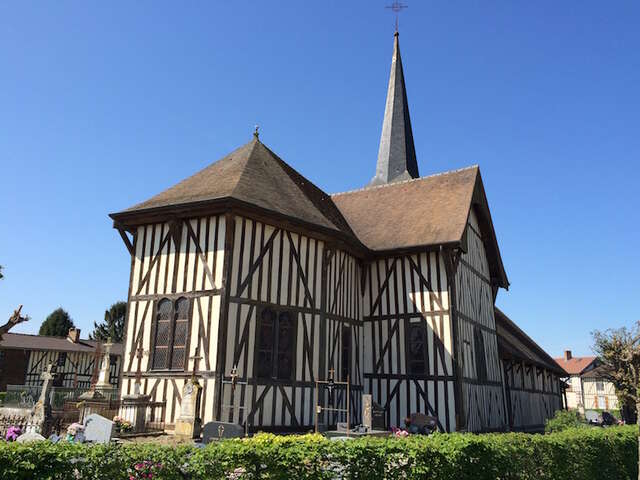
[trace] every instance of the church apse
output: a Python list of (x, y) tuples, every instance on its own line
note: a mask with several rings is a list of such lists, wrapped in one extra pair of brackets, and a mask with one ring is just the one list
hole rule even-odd
[[(235, 367), (241, 383), (234, 388), (223, 382), (221, 399), (215, 414), (222, 420), (242, 424), (248, 421), (250, 428), (279, 428), (302, 429), (314, 425), (315, 379), (325, 378), (332, 368), (338, 380), (349, 374), (352, 387), (352, 410), (358, 419), (361, 392), (359, 356), (360, 347), (359, 322), (361, 309), (359, 264), (354, 257), (329, 245), (324, 241), (277, 226), (236, 215), (230, 278), (227, 319), (220, 332), (223, 338), (220, 370), (226, 377)], [(333, 424), (344, 420), (333, 416), (321, 419), (321, 423)], [(343, 392), (336, 392), (335, 402), (346, 402)], [(321, 398), (320, 403), (327, 404), (329, 398)]]

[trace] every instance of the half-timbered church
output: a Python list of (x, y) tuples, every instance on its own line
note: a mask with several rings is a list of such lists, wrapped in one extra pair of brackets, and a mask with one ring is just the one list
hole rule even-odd
[[(440, 431), (536, 429), (561, 406), (559, 375), (563, 373), (551, 358), (502, 313), (496, 323), (495, 299), (500, 289), (509, 287), (478, 166), (423, 177), (419, 176), (398, 39), (396, 32), (376, 173), (368, 186), (330, 196), (301, 175), (255, 136), (251, 141), (211, 165), (144, 202), (111, 216), (131, 255), (131, 263), (122, 386), (122, 395), (133, 393), (135, 382), (156, 401), (166, 401), (165, 422), (171, 426), (179, 413), (183, 385), (195, 372), (203, 388), (199, 412), (203, 422), (217, 420), (249, 425), (249, 429), (304, 430), (314, 426), (315, 403), (349, 402), (352, 423), (360, 422), (362, 394), (369, 394), (383, 408), (387, 426), (403, 426), (405, 417), (418, 411), (436, 417)], [(330, 378), (350, 383), (350, 396), (331, 399), (326, 391), (316, 392), (316, 381)], [(327, 414), (321, 421), (330, 425), (338, 418)], [(237, 385), (231, 384), (231, 373), (237, 374)]]

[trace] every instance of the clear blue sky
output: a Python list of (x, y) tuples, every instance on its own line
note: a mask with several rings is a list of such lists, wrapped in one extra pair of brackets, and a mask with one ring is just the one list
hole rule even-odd
[[(127, 252), (106, 214), (128, 207), (171, 185), (249, 140), (255, 122), (262, 126), (261, 140), (328, 193), (364, 186), (374, 172), (392, 50), (393, 15), (383, 8), (387, 1), (316, 2), (42, 2), (0, 2), (0, 264), (5, 265), (5, 278), (0, 284), (0, 319), (7, 317), (18, 302), (34, 318), (16, 331), (35, 332), (48, 313), (62, 305), (86, 334), (111, 303), (127, 297), (129, 262)], [(640, 4), (636, 1), (479, 1), (413, 1), (400, 18), (400, 38), (420, 172), (425, 175), (475, 164), (480, 164), (511, 289), (498, 295), (498, 305), (554, 356), (569, 347), (577, 354), (590, 354), (590, 330), (631, 324), (640, 318), (639, 202), (640, 174)]]

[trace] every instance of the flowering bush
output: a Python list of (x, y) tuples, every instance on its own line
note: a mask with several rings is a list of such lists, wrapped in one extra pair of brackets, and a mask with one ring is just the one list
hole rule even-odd
[(7, 429), (6, 438), (5, 436), (6, 441), (15, 441), (22, 433), (22, 431), (20, 427), (16, 426), (12, 426)]
[(113, 421), (116, 425), (117, 429), (123, 432), (130, 432), (133, 428), (132, 424), (130, 422), (119, 416), (114, 416)]
[(162, 469), (162, 463), (145, 460), (145, 461), (134, 464), (133, 468), (128, 468), (129, 480), (148, 479), (152, 479), (158, 476)]

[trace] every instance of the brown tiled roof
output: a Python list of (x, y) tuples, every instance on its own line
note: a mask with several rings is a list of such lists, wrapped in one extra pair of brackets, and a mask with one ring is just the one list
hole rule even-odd
[(567, 361), (565, 357), (555, 358), (555, 361), (566, 371), (571, 375), (579, 375), (587, 369), (590, 365), (598, 359), (594, 356), (586, 356), (584, 357), (573, 357)]
[(567, 374), (554, 360), (550, 355), (523, 331), (508, 317), (500, 310), (500, 309), (494, 308), (495, 313), (496, 329), (498, 344), (501, 356), (506, 356), (532, 363), (540, 367), (546, 368), (563, 376)]
[[(5, 333), (0, 342), (0, 348), (9, 349), (44, 350), (55, 351), (78, 352), (94, 352), (98, 342), (92, 340), (80, 339), (76, 344), (65, 337), (46, 336), (14, 333)], [(124, 346), (120, 343), (114, 343), (111, 350), (114, 355), (122, 355)]]
[(467, 168), (426, 177), (393, 183), (332, 195), (334, 201), (359, 239), (370, 249), (378, 251), (393, 250), (432, 245), (461, 244), (471, 207), (476, 207), (487, 249), (493, 276), (503, 288), (509, 287), (499, 251), (478, 166)]
[(116, 220), (128, 214), (162, 208), (198, 204), (226, 199), (231, 199), (314, 225), (344, 233), (355, 239), (348, 224), (329, 196), (293, 169), (257, 139), (253, 140), (188, 178), (149, 199), (122, 212), (110, 215)]

